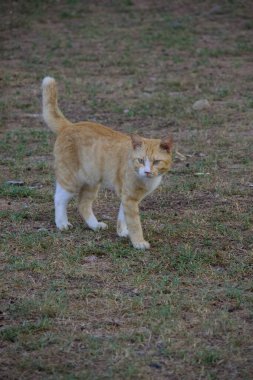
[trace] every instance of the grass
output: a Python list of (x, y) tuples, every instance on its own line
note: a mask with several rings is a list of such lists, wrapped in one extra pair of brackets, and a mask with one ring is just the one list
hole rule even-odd
[[(252, 72), (250, 62), (252, 55), (252, 39), (251, 2), (226, 1), (214, 7), (212, 1), (194, 2), (157, 2), (110, 1), (99, 4), (74, 0), (59, 2), (31, 1), (1, 4), (1, 32), (4, 42), (1, 46), (1, 59), (5, 72), (1, 74), (0, 160), (1, 170), (0, 194), (1, 256), (1, 328), (2, 352), (0, 362), (1, 378), (54, 379), (226, 379), (252, 379), (252, 251), (253, 247), (252, 178)], [(109, 225), (108, 230), (95, 233), (82, 224), (75, 201), (70, 204), (69, 217), (74, 229), (63, 233), (57, 231), (54, 226), (53, 203), (54, 180), (52, 155), (54, 136), (41, 122), (41, 80), (46, 75), (55, 76), (59, 84), (59, 104), (71, 120), (92, 119), (124, 132), (156, 137), (173, 134), (176, 148), (186, 158), (182, 162), (175, 153), (172, 171), (164, 180), (160, 188), (141, 203), (141, 216), (145, 236), (151, 243), (151, 251), (139, 252), (132, 248), (128, 240), (116, 237), (116, 221), (119, 202), (111, 190), (102, 191), (95, 205), (95, 213)], [(198, 99), (208, 99), (211, 108), (201, 111), (193, 111), (192, 106)], [(23, 181), (23, 186), (7, 184), (11, 180)]]
[(3, 196), (11, 198), (25, 198), (36, 195), (35, 194), (35, 192), (30, 188), (26, 186), (22, 186), (20, 187), (13, 185), (3, 184), (0, 188), (0, 192), (1, 196)]
[(21, 338), (25, 335), (31, 335), (34, 333), (42, 332), (47, 331), (50, 327), (50, 323), (48, 319), (44, 318), (45, 319), (40, 320), (35, 323), (33, 323), (25, 322), (18, 326), (13, 326), (4, 328), (1, 332), (1, 336), (3, 340), (7, 341), (14, 342)]

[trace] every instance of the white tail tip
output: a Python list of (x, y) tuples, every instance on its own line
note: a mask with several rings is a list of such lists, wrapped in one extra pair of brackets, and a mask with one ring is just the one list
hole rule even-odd
[(44, 78), (42, 82), (42, 86), (45, 87), (50, 84), (55, 82), (55, 79), (49, 76), (48, 76)]

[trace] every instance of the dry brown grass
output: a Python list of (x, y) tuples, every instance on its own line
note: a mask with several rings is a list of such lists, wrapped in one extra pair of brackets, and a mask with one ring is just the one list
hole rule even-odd
[[(251, 1), (225, 1), (219, 6), (210, 1), (181, 2), (121, 1), (85, 2), (77, 1), (51, 2), (31, 1), (5, 2), (1, 7), (1, 113), (1, 259), (2, 275), (1, 348), (0, 371), (3, 379), (252, 379), (252, 255), (253, 243), (252, 182), (253, 111), (252, 90), (252, 51), (253, 31)], [(62, 89), (61, 106), (72, 120), (93, 119), (125, 132), (135, 132), (147, 136), (160, 136), (172, 131), (179, 152), (186, 156), (186, 161), (179, 161), (175, 155), (174, 168), (159, 190), (143, 201), (141, 209), (145, 234), (153, 246), (150, 252), (141, 253), (132, 249), (127, 239), (119, 240), (115, 234), (118, 200), (110, 191), (102, 192), (96, 205), (96, 213), (108, 222), (109, 230), (95, 234), (82, 225), (73, 202), (69, 216), (75, 227), (67, 233), (56, 232), (53, 220), (53, 191), (54, 183), (52, 159), (53, 136), (40, 119), (41, 105), (40, 82), (45, 75), (56, 76)], [(208, 99), (211, 108), (197, 112), (191, 108), (197, 99)], [(22, 187), (6, 185), (6, 180), (24, 180)]]

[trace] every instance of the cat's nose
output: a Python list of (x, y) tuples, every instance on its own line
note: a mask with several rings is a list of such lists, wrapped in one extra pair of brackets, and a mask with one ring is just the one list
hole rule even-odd
[(145, 171), (145, 173), (148, 177), (151, 173), (151, 171)]

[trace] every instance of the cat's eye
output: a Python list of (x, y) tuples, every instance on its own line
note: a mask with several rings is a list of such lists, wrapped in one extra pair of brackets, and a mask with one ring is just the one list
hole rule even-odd
[(144, 164), (144, 159), (138, 158), (139, 163)]
[(158, 165), (161, 161), (162, 160), (154, 160), (153, 163), (154, 165)]

